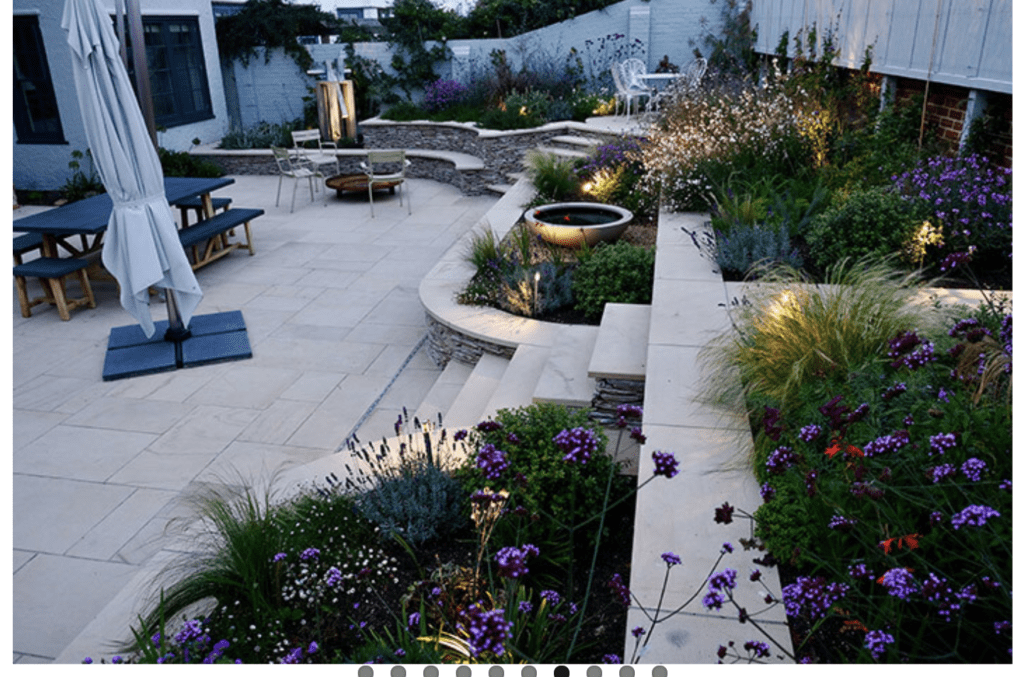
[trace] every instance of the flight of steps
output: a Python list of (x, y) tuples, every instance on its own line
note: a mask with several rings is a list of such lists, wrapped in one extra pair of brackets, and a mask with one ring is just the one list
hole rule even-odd
[[(501, 409), (512, 409), (540, 402), (554, 403), (580, 409), (591, 407), (601, 380), (610, 377), (643, 383), (646, 360), (646, 335), (650, 320), (650, 307), (624, 304), (608, 304), (600, 326), (567, 325), (557, 332), (558, 342), (551, 346), (520, 344), (510, 359), (484, 352), (473, 365), (453, 359), (449, 361), (419, 405), (408, 410), (417, 419), (435, 429), (442, 427), (453, 433), (493, 417)], [(320, 483), (332, 473), (343, 482), (352, 457), (346, 448), (336, 453), (290, 471), (282, 485), (303, 486)], [(635, 443), (619, 450), (619, 460), (624, 461), (624, 472), (636, 474)], [(408, 438), (408, 432), (387, 441), (393, 449)]]

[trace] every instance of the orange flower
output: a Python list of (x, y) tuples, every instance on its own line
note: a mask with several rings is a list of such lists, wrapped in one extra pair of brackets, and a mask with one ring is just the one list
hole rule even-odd
[(868, 628), (859, 620), (848, 620), (844, 622), (842, 631), (855, 631), (868, 632)]
[(833, 458), (837, 454), (841, 452), (845, 453), (848, 457), (864, 457), (863, 451), (857, 447), (851, 444), (845, 443), (840, 439), (834, 439), (829, 447), (824, 451), (829, 458)]
[(920, 534), (914, 533), (901, 537), (895, 537), (883, 540), (879, 543), (879, 547), (882, 547), (887, 555), (891, 553), (893, 544), (895, 541), (897, 549), (902, 549), (905, 542), (910, 550), (917, 549), (919, 546), (918, 538)]

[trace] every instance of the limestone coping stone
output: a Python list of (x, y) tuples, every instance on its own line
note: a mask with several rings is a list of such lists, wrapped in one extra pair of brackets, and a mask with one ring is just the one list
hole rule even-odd
[[(410, 158), (422, 158), (450, 162), (456, 170), (463, 171), (481, 170), (485, 168), (485, 164), (481, 159), (469, 154), (449, 151), (414, 149), (406, 149), (406, 155)], [(221, 149), (214, 144), (194, 146), (188, 151), (194, 155), (216, 157), (253, 158), (272, 157), (272, 151), (269, 149)], [(340, 158), (353, 157), (358, 158), (365, 157), (370, 149), (364, 148), (341, 148), (334, 152)]]

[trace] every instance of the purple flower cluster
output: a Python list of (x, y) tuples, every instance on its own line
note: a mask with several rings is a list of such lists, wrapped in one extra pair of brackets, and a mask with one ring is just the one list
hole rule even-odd
[(671, 552), (666, 552), (661, 555), (661, 557), (663, 560), (669, 567), (681, 564), (681, 560), (679, 556)]
[(825, 617), (831, 606), (844, 597), (849, 589), (848, 585), (835, 582), (828, 582), (824, 577), (798, 577), (795, 582), (784, 587), (782, 592), (787, 615), (796, 617), (802, 612), (806, 612), (812, 620), (817, 620)]
[(582, 177), (588, 177), (603, 169), (612, 169), (625, 165), (627, 168), (642, 171), (642, 142), (634, 137), (624, 137), (614, 142), (597, 147), (584, 165), (577, 169), (577, 174)]
[(956, 467), (951, 464), (942, 464), (932, 468), (927, 471), (926, 475), (931, 478), (933, 483), (938, 483), (945, 479), (952, 477), (956, 474)]
[(930, 362), (937, 360), (934, 351), (934, 344), (928, 341), (924, 341), (913, 332), (900, 332), (897, 336), (889, 341), (889, 351), (887, 355), (892, 361), (889, 366), (894, 369), (906, 368), (911, 371), (915, 371)]
[(821, 427), (815, 424), (810, 424), (801, 428), (798, 437), (802, 442), (810, 442), (817, 438), (821, 435), (822, 431)]
[(422, 102), (423, 108), (430, 112), (436, 112), (448, 109), (464, 101), (468, 91), (467, 87), (456, 81), (452, 80), (439, 79), (426, 85)]
[(947, 579), (937, 576), (930, 572), (928, 578), (922, 582), (920, 589), (921, 597), (938, 607), (938, 613), (946, 622), (950, 622), (955, 614), (963, 609), (963, 605), (974, 602), (978, 596), (974, 584), (966, 586), (959, 591), (955, 591)]
[(477, 657), (487, 650), (497, 656), (503, 656), (505, 649), (504, 643), (511, 638), (512, 623), (504, 618), (505, 609), (484, 610), (479, 602), (469, 607), (464, 613), (464, 622), (460, 625), (468, 635), (468, 642), (473, 657)]
[(881, 630), (873, 630), (865, 634), (865, 647), (871, 652), (873, 659), (877, 660), (881, 658), (889, 645), (894, 643), (895, 639), (892, 635)]
[(708, 585), (709, 591), (702, 601), (704, 606), (709, 609), (721, 609), (725, 599), (725, 591), (735, 589), (736, 585), (737, 574), (736, 570), (728, 568), (714, 574), (708, 578)]
[(872, 457), (886, 453), (891, 453), (900, 449), (910, 443), (909, 433), (905, 430), (898, 430), (888, 435), (885, 435), (874, 440), (865, 445), (863, 450), (866, 457)]
[(842, 515), (837, 514), (833, 516), (828, 525), (829, 528), (835, 530), (847, 531), (853, 528), (856, 524), (858, 520), (849, 518)]
[(900, 394), (906, 392), (907, 388), (906, 383), (900, 382), (886, 389), (881, 396), (883, 401), (890, 401)]
[(965, 251), (970, 245), (996, 249), (1012, 241), (1012, 196), (1010, 182), (1011, 169), (993, 166), (984, 156), (971, 155), (964, 157), (935, 157), (919, 162), (915, 168), (892, 178), (895, 185), (908, 198), (926, 203), (937, 219), (943, 223), (945, 244), (955, 251)]
[(754, 658), (765, 658), (770, 657), (770, 648), (767, 643), (759, 641), (747, 641), (744, 645), (745, 650), (752, 653)]
[(544, 600), (548, 602), (549, 606), (553, 607), (558, 605), (562, 601), (562, 597), (557, 591), (551, 590), (542, 590), (540, 593), (540, 597)]
[(608, 583), (608, 585), (621, 603), (625, 606), (629, 606), (631, 602), (631, 594), (628, 588), (624, 583), (620, 574), (616, 573), (611, 578)]
[(477, 460), (476, 465), (482, 472), (487, 479), (495, 480), (500, 478), (502, 473), (509, 468), (510, 464), (504, 452), (496, 447), (492, 444), (488, 443), (481, 446), (477, 453)]
[(951, 517), (951, 522), (955, 530), (959, 530), (961, 527), (968, 526), (980, 527), (985, 525), (989, 519), (997, 518), (1001, 516), (999, 512), (988, 506), (980, 505), (970, 505), (965, 508)]
[(782, 473), (797, 462), (797, 456), (793, 451), (791, 447), (785, 446), (780, 446), (771, 452), (766, 462), (766, 466), (770, 474), (780, 474)]
[(495, 560), (498, 566), (498, 574), (505, 578), (515, 579), (527, 574), (529, 570), (526, 565), (526, 558), (532, 556), (534, 557), (539, 556), (539, 549), (535, 546), (531, 544), (525, 544), (521, 548), (509, 547), (505, 547), (498, 551), (495, 557)]
[(656, 451), (652, 453), (653, 462), (655, 466), (653, 474), (656, 476), (661, 475), (667, 478), (671, 478), (678, 474), (678, 462), (675, 457), (671, 452), (662, 452)]
[(912, 573), (905, 568), (893, 568), (888, 571), (881, 577), (880, 581), (881, 585), (887, 589), (890, 596), (894, 596), (904, 600), (917, 591), (917, 587)]
[(960, 469), (962, 474), (969, 480), (973, 482), (977, 482), (981, 480), (981, 476), (987, 466), (983, 460), (972, 457), (963, 463)]
[(560, 451), (564, 453), (563, 460), (570, 463), (577, 463), (583, 466), (589, 461), (592, 455), (598, 451), (598, 439), (594, 432), (588, 428), (582, 427), (577, 427), (572, 429), (563, 430), (554, 437), (553, 441)]
[(765, 434), (774, 441), (779, 441), (783, 428), (778, 425), (781, 418), (781, 411), (776, 408), (765, 406), (765, 411), (763, 419), (763, 426)]
[(930, 437), (929, 442), (932, 452), (942, 455), (948, 450), (956, 446), (957, 441), (957, 437), (955, 433), (940, 433)]

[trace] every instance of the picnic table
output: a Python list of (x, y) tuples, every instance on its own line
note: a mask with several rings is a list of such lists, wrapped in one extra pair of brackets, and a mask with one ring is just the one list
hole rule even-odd
[[(90, 198), (18, 219), (13, 224), (13, 230), (17, 232), (42, 234), (43, 240), (43, 256), (56, 257), (58, 245), (76, 257), (86, 256), (102, 249), (102, 236), (106, 229), (113, 209), (113, 202), (108, 194), (104, 193)], [(210, 193), (233, 183), (234, 178), (198, 178), (164, 177), (165, 194), (168, 202), (173, 203), (195, 197), (199, 197), (204, 207), (204, 212), (207, 217), (214, 215)], [(78, 235), (80, 241), (78, 245), (72, 244), (67, 239)]]

